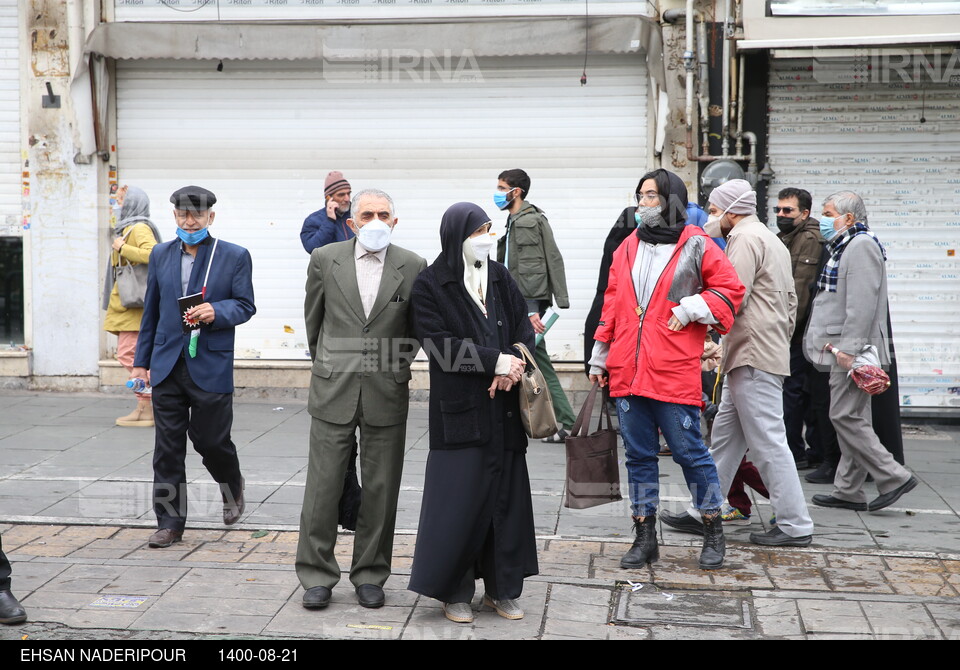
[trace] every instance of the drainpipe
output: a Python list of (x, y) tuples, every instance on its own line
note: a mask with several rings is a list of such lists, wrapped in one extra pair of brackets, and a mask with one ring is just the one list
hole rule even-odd
[(722, 55), (723, 59), (722, 90), (722, 156), (727, 158), (729, 154), (730, 88), (730, 70), (731, 56), (730, 52), (731, 38), (734, 28), (731, 19), (731, 0), (725, 0), (724, 7), (724, 31)]
[[(702, 151), (704, 155), (709, 154), (709, 127), (702, 121), (709, 118), (709, 64), (706, 22), (701, 19), (698, 24), (698, 43), (697, 47), (700, 66), (699, 79), (699, 115), (702, 139), (701, 140)], [(688, 153), (692, 153), (693, 143), (691, 137), (688, 147)]]
[(745, 77), (744, 74), (744, 55), (739, 56), (738, 78), (737, 114), (736, 143), (736, 154), (742, 154), (743, 142), (743, 118)]

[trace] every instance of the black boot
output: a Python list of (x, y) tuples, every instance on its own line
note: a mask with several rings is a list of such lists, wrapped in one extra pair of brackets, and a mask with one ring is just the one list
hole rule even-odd
[(720, 516), (718, 512), (709, 518), (701, 513), (704, 531), (704, 539), (703, 546), (699, 561), (699, 568), (706, 570), (720, 569), (723, 565), (725, 554), (725, 540)]
[(634, 517), (634, 527), (636, 538), (630, 550), (622, 558), (619, 565), (623, 568), (636, 568), (660, 559), (656, 531), (656, 513), (645, 517), (641, 522), (640, 517)]

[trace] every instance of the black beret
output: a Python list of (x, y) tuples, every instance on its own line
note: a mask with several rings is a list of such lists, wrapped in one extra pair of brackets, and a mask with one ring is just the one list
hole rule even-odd
[(201, 187), (190, 185), (182, 188), (174, 192), (170, 197), (170, 201), (176, 209), (182, 210), (203, 211), (210, 209), (217, 201), (216, 196), (210, 191)]

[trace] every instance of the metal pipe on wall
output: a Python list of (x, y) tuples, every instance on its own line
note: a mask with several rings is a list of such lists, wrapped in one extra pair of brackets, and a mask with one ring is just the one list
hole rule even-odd
[(722, 156), (727, 157), (729, 153), (729, 127), (730, 105), (730, 50), (731, 42), (730, 38), (731, 30), (730, 17), (732, 0), (725, 0), (724, 7), (724, 29), (722, 55), (723, 56), (722, 83)]

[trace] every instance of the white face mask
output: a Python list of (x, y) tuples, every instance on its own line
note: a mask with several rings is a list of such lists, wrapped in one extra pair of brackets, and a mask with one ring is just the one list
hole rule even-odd
[(366, 251), (375, 253), (380, 251), (387, 247), (390, 242), (392, 232), (392, 228), (387, 224), (380, 220), (376, 220), (368, 223), (359, 228), (357, 235), (358, 242)]
[(486, 262), (493, 247), (496, 243), (496, 233), (489, 233), (474, 237), (469, 238), (465, 241), (472, 249), (473, 260), (482, 262)]
[(711, 237), (718, 238), (722, 236), (721, 220), (722, 216), (710, 215), (707, 221), (703, 227), (703, 230)]

